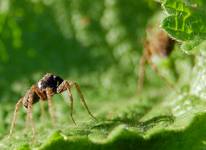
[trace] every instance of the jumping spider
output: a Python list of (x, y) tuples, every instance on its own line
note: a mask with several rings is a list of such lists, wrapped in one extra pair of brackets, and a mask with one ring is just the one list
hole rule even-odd
[(140, 60), (138, 76), (139, 76), (139, 79), (137, 85), (137, 92), (139, 93), (141, 90), (143, 86), (145, 73), (145, 65), (148, 64), (149, 64), (154, 71), (165, 81), (167, 82), (167, 85), (171, 86), (169, 87), (173, 87), (173, 86), (164, 76), (160, 74), (158, 69), (154, 62), (153, 64), (153, 59), (157, 57), (168, 57), (171, 53), (174, 48), (175, 41), (171, 38), (169, 36), (166, 32), (159, 27), (159, 24), (155, 25), (149, 25), (147, 29), (146, 39), (144, 45), (144, 49), (143, 54)]
[(53, 75), (54, 74), (47, 73), (44, 77), (35, 84), (26, 92), (25, 96), (20, 99), (16, 104), (16, 105), (11, 126), (9, 135), (11, 135), (15, 126), (16, 121), (17, 117), (17, 113), (21, 105), (22, 105), (26, 108), (27, 112), (27, 117), (28, 121), (30, 121), (32, 128), (33, 135), (35, 134), (35, 130), (34, 125), (32, 121), (32, 110), (33, 104), (34, 104), (40, 101), (47, 101), (48, 99), (49, 112), (51, 116), (53, 123), (55, 122), (55, 118), (54, 114), (52, 110), (52, 100), (51, 98), (53, 95), (61, 93), (67, 90), (70, 99), (71, 105), (71, 110), (70, 114), (72, 121), (76, 124), (73, 117), (73, 97), (71, 91), (71, 87), (75, 87), (77, 91), (84, 106), (88, 112), (90, 116), (96, 120), (96, 119), (92, 114), (89, 109), (86, 103), (83, 95), (80, 89), (80, 87), (76, 82), (72, 81), (63, 80), (61, 77)]

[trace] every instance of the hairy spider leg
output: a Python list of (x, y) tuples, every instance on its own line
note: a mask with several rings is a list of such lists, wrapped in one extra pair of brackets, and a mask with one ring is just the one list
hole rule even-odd
[(71, 87), (74, 85), (80, 97), (80, 99), (82, 102), (84, 106), (89, 114), (93, 119), (97, 120), (94, 116), (90, 111), (85, 100), (80, 88), (79, 84), (75, 82), (71, 81), (69, 82), (67, 81)]
[(156, 65), (150, 60), (148, 60), (148, 62), (153, 70), (155, 73), (156, 71), (156, 73), (161, 79), (165, 81), (168, 87), (172, 89), (175, 89), (173, 84), (166, 78), (160, 73)]
[(16, 103), (15, 110), (13, 116), (12, 123), (10, 128), (9, 137), (12, 135), (14, 127), (15, 127), (17, 116), (17, 114), (19, 110), (20, 106), (22, 106), (22, 104), (23, 98), (22, 98)]
[(67, 90), (69, 98), (70, 98), (70, 105), (71, 111), (70, 112), (70, 116), (74, 124), (76, 125), (76, 123), (73, 117), (73, 96), (71, 91), (71, 87), (69, 83), (66, 81), (65, 81), (58, 87), (60, 87), (60, 91), (62, 91)]
[(37, 94), (40, 99), (42, 100), (47, 98), (45, 94), (42, 92), (41, 91), (36, 85), (33, 85), (32, 88), (31, 88), (33, 92)]
[(31, 89), (32, 89), (33, 92), (37, 94), (40, 99), (39, 103), (40, 102), (41, 116), (42, 119), (44, 115), (45, 117), (45, 112), (44, 107), (42, 101), (47, 98), (44, 93), (40, 91), (38, 87), (35, 85), (33, 85)]
[(78, 84), (76, 82), (72, 81), (65, 81), (67, 80), (64, 81), (60, 84), (58, 88), (60, 88), (57, 90), (61, 92), (58, 93), (64, 92), (63, 91), (67, 90), (70, 98), (71, 104), (71, 111), (70, 115), (74, 123), (73, 114), (73, 98), (71, 90), (71, 89), (74, 85), (76, 89), (78, 94), (79, 94), (80, 98), (81, 101), (86, 109), (90, 116), (96, 120), (97, 120), (92, 114), (89, 109), (87, 105), (83, 95)]
[(44, 105), (42, 100), (39, 101), (40, 105), (41, 115), (41, 120), (43, 120), (45, 116), (45, 110)]
[(70, 115), (72, 120), (75, 125), (76, 125), (76, 123), (73, 117), (73, 96), (71, 92), (71, 88), (69, 84), (68, 83), (67, 81), (65, 84), (67, 89), (70, 100), (70, 109), (71, 107)]
[(138, 95), (141, 91), (144, 84), (145, 70), (145, 66), (147, 62), (146, 56), (145, 55), (145, 51), (143, 55), (140, 59), (140, 60), (138, 72), (138, 76), (137, 89), (137, 93)]
[(28, 119), (32, 129), (33, 138), (35, 138), (35, 129), (32, 116), (32, 110), (33, 100), (32, 93), (29, 94), (28, 104), (27, 113)]
[(56, 119), (55, 115), (54, 114), (52, 102), (52, 97), (51, 99), (52, 95), (52, 89), (50, 88), (46, 88), (46, 92), (48, 100), (49, 111), (52, 121), (53, 127), (55, 125)]

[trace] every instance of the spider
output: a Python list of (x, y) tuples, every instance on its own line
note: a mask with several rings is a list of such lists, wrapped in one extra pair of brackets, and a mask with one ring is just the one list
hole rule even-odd
[(12, 122), (9, 134), (9, 136), (13, 133), (13, 129), (14, 129), (17, 117), (17, 115), (19, 108), (23, 105), (25, 109), (26, 107), (27, 113), (27, 120), (30, 121), (32, 129), (33, 135), (34, 137), (35, 132), (34, 123), (33, 125), (32, 116), (32, 110), (33, 104), (34, 104), (40, 101), (48, 101), (49, 111), (53, 123), (53, 125), (55, 121), (55, 117), (54, 114), (52, 110), (52, 99), (51, 99), (53, 95), (61, 93), (67, 90), (70, 100), (71, 106), (71, 110), (70, 114), (72, 121), (76, 124), (73, 117), (73, 97), (71, 91), (71, 87), (75, 87), (77, 91), (84, 106), (88, 112), (90, 116), (96, 120), (96, 119), (90, 111), (87, 105), (83, 95), (80, 89), (80, 87), (76, 82), (72, 81), (63, 80), (61, 77), (54, 75), (50, 73), (45, 74), (42, 79), (37, 82), (37, 84), (32, 85), (30, 89), (26, 92), (25, 96), (21, 98), (20, 99), (16, 104)]
[(143, 86), (145, 73), (145, 65), (148, 64), (149, 64), (154, 71), (158, 74), (160, 78), (161, 78), (168, 83), (166, 84), (169, 85), (172, 89), (173, 87), (173, 86), (164, 76), (160, 74), (158, 69), (156, 65), (153, 63), (153, 59), (156, 57), (167, 57), (170, 55), (174, 48), (175, 40), (174, 40), (171, 38), (169, 36), (166, 32), (159, 27), (159, 24), (155, 25), (149, 25), (147, 29), (147, 33), (146, 40), (145, 39), (143, 54), (140, 60), (138, 76), (139, 76), (139, 79), (137, 85), (137, 93), (141, 93), (140, 92)]

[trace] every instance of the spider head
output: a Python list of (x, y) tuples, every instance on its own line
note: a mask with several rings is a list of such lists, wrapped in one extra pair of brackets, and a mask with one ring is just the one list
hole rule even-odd
[(56, 88), (58, 88), (60, 84), (64, 81), (61, 77), (53, 75), (53, 81), (56, 86)]
[(38, 87), (41, 89), (52, 88), (54, 92), (55, 91), (56, 91), (59, 86), (63, 81), (63, 79), (61, 77), (48, 73), (38, 82)]

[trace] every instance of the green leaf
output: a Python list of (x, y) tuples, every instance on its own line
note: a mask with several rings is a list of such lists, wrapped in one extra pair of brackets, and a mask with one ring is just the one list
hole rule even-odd
[(205, 39), (206, 33), (206, 23), (204, 20), (206, 17), (206, 10), (205, 12), (206, 6), (206, 2), (201, 1), (201, 3), (197, 1), (196, 3), (192, 2), (186, 2), (186, 0), (166, 0), (163, 4), (164, 9), (166, 10), (169, 15), (168, 17), (164, 19), (162, 26), (168, 33), (179, 40), (183, 41), (192, 40), (196, 37), (203, 38)]
[(184, 42), (184, 46), (182, 46), (183, 50), (188, 53), (193, 53), (195, 52), (191, 51), (193, 47), (197, 46), (201, 41), (205, 39), (206, 35), (206, 24), (205, 20), (206, 16), (206, 1), (202, 0), (165, 0), (162, 5), (164, 9), (168, 15), (163, 21), (162, 23), (162, 27), (174, 38), (179, 41), (180, 41)]
[(202, 41), (201, 39), (197, 37), (197, 38), (194, 39), (190, 41), (184, 42), (182, 43), (181, 48), (185, 53), (190, 54), (196, 54), (200, 51), (198, 50), (200, 49), (196, 48), (200, 43), (202, 43), (203, 39)]
[[(206, 130), (206, 114), (198, 114), (192, 121), (190, 125), (185, 128), (177, 130), (163, 129), (156, 132), (157, 133), (150, 134), (150, 136), (145, 136), (138, 133), (138, 129), (134, 128), (129, 128), (125, 125), (121, 125), (113, 129), (113, 130), (103, 141), (103, 142), (92, 140), (86, 137), (76, 139), (69, 137), (63, 139), (62, 135), (54, 133), (51, 137), (55, 137), (55, 138), (44, 145), (39, 149), (43, 150), (57, 150), (62, 148), (65, 149), (77, 149), (81, 150), (86, 149), (100, 149), (104, 150), (109, 149), (113, 150), (114, 149), (123, 150), (125, 149), (132, 150), (136, 148), (143, 150), (148, 150), (146, 149), (154, 150), (158, 149), (171, 150), (179, 149), (180, 147), (184, 150), (190, 149), (191, 150), (197, 150), (204, 149), (205, 147), (206, 133), (203, 131)], [(59, 141), (55, 141), (56, 137), (59, 137)]]

